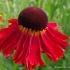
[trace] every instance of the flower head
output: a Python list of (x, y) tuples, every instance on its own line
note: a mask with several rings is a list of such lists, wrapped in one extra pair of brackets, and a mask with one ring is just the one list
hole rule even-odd
[(0, 14), (0, 23), (2, 20), (2, 16)]
[(4, 25), (2, 23), (2, 19), (3, 21), (2, 15), (0, 15), (0, 26)]
[(68, 36), (64, 34), (61, 32), (59, 32), (59, 26), (54, 22), (48, 22), (48, 18), (46, 14), (39, 8), (34, 7), (30, 7), (25, 9), (19, 14), (18, 19), (13, 19), (9, 20), (9, 24), (10, 24), (8, 28), (1, 29), (0, 32), (0, 49), (7, 58), (14, 52), (13, 60), (16, 62), (14, 63), (21, 64), (25, 65), (27, 69), (31, 70), (35, 68), (37, 66), (45, 66), (45, 64), (43, 60), (42, 61), (41, 53), (45, 53), (49, 58), (55, 62), (62, 58), (64, 55), (64, 51), (67, 47), (68, 45), (68, 41), (67, 43)]
[(46, 26), (48, 22), (48, 18), (46, 14), (39, 8), (33, 7), (29, 7), (31, 8), (27, 8), (25, 9), (19, 14), (18, 21), (19, 24), (24, 26), (25, 27), (29, 29), (31, 28), (33, 30), (43, 30)]

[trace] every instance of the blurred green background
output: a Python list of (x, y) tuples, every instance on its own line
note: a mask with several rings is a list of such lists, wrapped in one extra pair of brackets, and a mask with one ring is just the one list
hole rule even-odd
[[(0, 26), (0, 28), (7, 27), (8, 23), (7, 24), (7, 20), (13, 18), (17, 18), (21, 10), (27, 7), (32, 6), (36, 6), (41, 8), (48, 14), (49, 22), (54, 21), (58, 23), (59, 25), (63, 26), (62, 31), (68, 35), (70, 35), (70, 0), (0, 0), (0, 15), (4, 16), (3, 17), (3, 23), (2, 21), (3, 25), (4, 26)], [(43, 56), (44, 59), (46, 63), (46, 67), (45, 68), (39, 67), (36, 68), (36, 70), (70, 70), (70, 46), (65, 53), (64, 59), (63, 57), (60, 61), (59, 61), (56, 63), (55, 63), (48, 59), (49, 58), (44, 55)], [(11, 56), (9, 59), (5, 59), (5, 58), (0, 52), (0, 70), (25, 70), (25, 69), (22, 65), (18, 65), (13, 62)]]

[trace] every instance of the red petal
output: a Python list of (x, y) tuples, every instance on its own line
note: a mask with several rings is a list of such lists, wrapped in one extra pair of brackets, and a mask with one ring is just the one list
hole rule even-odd
[[(14, 57), (14, 60), (16, 63), (18, 63), (18, 64), (26, 64), (26, 57), (28, 53), (28, 49), (29, 49), (29, 42), (30, 42), (30, 37), (31, 35), (29, 33), (25, 34), (26, 36), (24, 37), (25, 38), (25, 40), (23, 39), (23, 40), (21, 40), (22, 42), (21, 43), (19, 43), (19, 45), (22, 44), (22, 46), (21, 46), (22, 49), (17, 49), (18, 50), (16, 53)], [(18, 51), (19, 51), (19, 53), (20, 55), (18, 55)], [(20, 46), (18, 46), (19, 48)], [(16, 56), (17, 54), (18, 56)], [(24, 42), (23, 41), (24, 40)], [(23, 57), (23, 56), (25, 56)], [(23, 42), (23, 43), (22, 42)]]
[(15, 19), (12, 19), (8, 20), (9, 23), (16, 24), (14, 23), (18, 24), (18, 20), (14, 18)]
[(33, 38), (32, 36), (31, 41), (29, 47), (29, 53), (27, 57), (27, 62), (28, 68), (29, 66), (28, 64), (30, 64), (30, 66), (33, 66), (35, 67), (39, 65), (44, 66), (45, 66), (45, 65), (41, 58), (40, 47), (40, 43), (38, 35), (33, 35)]
[(57, 22), (49, 22), (48, 24), (48, 28), (50, 28), (57, 29), (55, 28), (60, 27), (55, 23)]
[(51, 44), (49, 40), (47, 34), (45, 38), (45, 36), (46, 35), (41, 33), (40, 40), (42, 46), (41, 46), (43, 50), (52, 60), (57, 61), (58, 61), (58, 56), (57, 56), (55, 51), (54, 50), (54, 49)]
[(56, 30), (52, 29), (49, 30), (54, 34), (54, 35), (62, 40), (64, 40), (68, 39), (68, 36)]
[[(53, 40), (53, 39), (51, 39), (50, 35), (48, 34), (48, 32), (47, 32), (48, 39), (50, 42), (53, 49), (55, 50), (56, 53), (59, 59), (62, 58), (64, 56), (64, 53), (63, 53), (63, 48), (61, 48), (61, 46), (58, 43), (55, 43)], [(45, 33), (45, 37), (46, 37), (46, 33)], [(55, 48), (55, 49), (54, 49)]]
[(17, 44), (16, 52), (13, 59), (16, 60), (16, 61), (20, 59), (20, 56), (23, 50), (23, 45), (25, 42), (28, 36), (28, 32), (24, 32), (26, 31), (22, 32), (19, 40)]
[(68, 46), (68, 42), (64, 40), (68, 38), (66, 35), (64, 35), (57, 31), (53, 29), (48, 28), (46, 32), (48, 32), (49, 36), (50, 34), (51, 39), (54, 39), (52, 40), (56, 42), (54, 43), (60, 44), (63, 49), (64, 47), (64, 49)]
[(18, 34), (19, 31), (17, 25), (15, 24), (17, 23), (13, 24), (7, 28), (4, 28), (0, 30), (0, 48), (1, 46), (4, 42), (6, 39), (7, 41), (7, 38), (11, 36), (13, 32), (17, 32)]
[(13, 33), (13, 35), (6, 40), (2, 46), (1, 50), (6, 57), (8, 58), (12, 53), (16, 47), (16, 45), (18, 41), (20, 34), (21, 33)]

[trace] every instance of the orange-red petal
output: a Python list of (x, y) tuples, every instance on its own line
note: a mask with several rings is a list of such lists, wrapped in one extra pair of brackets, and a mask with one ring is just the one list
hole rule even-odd
[(1, 15), (0, 16), (0, 21), (1, 23), (3, 19)]

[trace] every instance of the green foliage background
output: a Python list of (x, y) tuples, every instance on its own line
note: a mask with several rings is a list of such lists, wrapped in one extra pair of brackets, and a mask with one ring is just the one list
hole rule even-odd
[[(70, 35), (70, 0), (0, 0), (0, 15), (4, 16), (3, 17), (3, 22), (1, 22), (5, 25), (1, 26), (0, 27), (0, 28), (7, 27), (8, 23), (7, 24), (7, 20), (13, 18), (17, 18), (19, 14), (20, 11), (25, 8), (31, 6), (36, 6), (41, 8), (48, 14), (49, 22), (54, 21), (58, 23), (59, 25), (63, 26), (62, 31), (67, 34)], [(39, 67), (36, 68), (36, 70), (70, 70), (70, 48), (69, 47), (65, 53), (65, 54), (64, 58), (59, 61), (56, 63), (55, 63), (48, 59), (49, 58), (44, 55), (43, 56), (45, 60), (46, 64), (46, 67), (45, 68)], [(18, 65), (13, 62), (11, 58), (11, 56), (9, 59), (5, 59), (5, 58), (0, 52), (0, 70), (25, 70), (25, 69), (22, 65)]]

